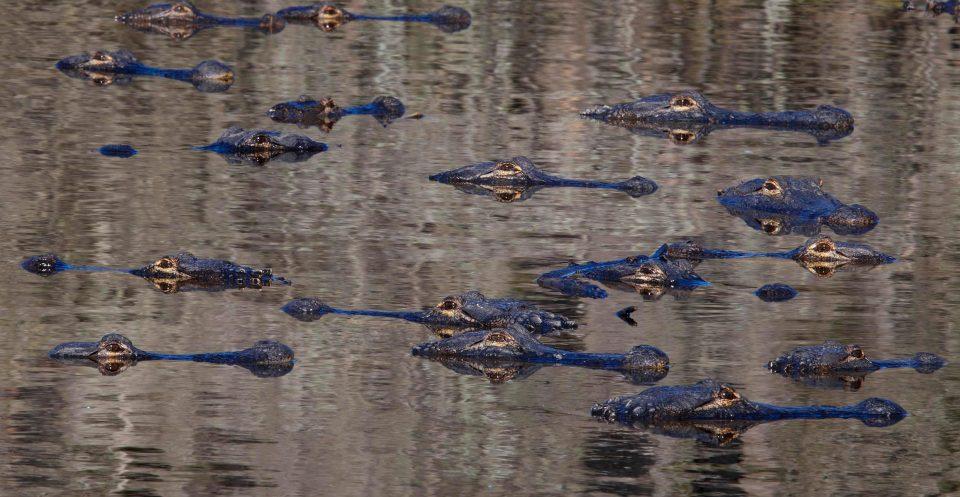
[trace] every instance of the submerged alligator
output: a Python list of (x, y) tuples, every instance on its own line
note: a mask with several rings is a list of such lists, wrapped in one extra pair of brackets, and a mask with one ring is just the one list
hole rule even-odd
[(262, 165), (272, 160), (291, 163), (304, 161), (316, 154), (328, 150), (328, 145), (297, 134), (286, 134), (276, 131), (259, 129), (249, 130), (234, 126), (229, 128), (213, 143), (195, 148), (196, 150), (211, 151), (220, 155), (230, 164), (250, 163), (257, 165)]
[(526, 157), (518, 156), (508, 161), (493, 161), (474, 164), (429, 176), (430, 180), (452, 185), (466, 193), (482, 195), (489, 195), (502, 202), (522, 201), (529, 198), (540, 189), (548, 187), (568, 187), (606, 189), (622, 191), (633, 197), (640, 197), (655, 192), (658, 187), (656, 183), (648, 179), (638, 176), (619, 182), (604, 182), (563, 178), (545, 173), (539, 169)]
[(94, 366), (104, 375), (115, 375), (142, 361), (162, 360), (171, 361), (186, 361), (240, 366), (259, 377), (272, 377), (283, 376), (292, 370), (294, 363), (294, 353), (291, 348), (279, 342), (271, 340), (257, 341), (252, 347), (238, 351), (194, 354), (170, 354), (150, 352), (136, 348), (129, 339), (119, 334), (111, 333), (103, 336), (98, 342), (67, 342), (58, 345), (49, 352), (49, 357), (58, 361)]
[(203, 13), (188, 1), (178, 1), (173, 3), (163, 3), (153, 4), (141, 9), (121, 14), (115, 17), (116, 21), (142, 32), (165, 35), (178, 40), (188, 39), (198, 32), (213, 27), (229, 27), (252, 28), (268, 34), (277, 33), (283, 30), (285, 26), (285, 20), (277, 15), (267, 14), (259, 18), (236, 18), (224, 17)]
[(715, 130), (740, 127), (765, 129), (781, 131), (800, 131), (812, 135), (822, 144), (848, 136), (853, 130), (854, 120), (850, 113), (837, 107), (822, 105), (812, 110), (799, 110), (775, 112), (741, 112), (717, 107), (699, 92), (689, 90), (680, 92), (657, 94), (641, 98), (632, 102), (613, 105), (602, 105), (582, 112), (581, 116), (598, 120), (608, 124), (626, 128), (636, 133), (669, 138), (676, 143), (682, 144), (694, 141)]
[(601, 299), (607, 297), (607, 292), (598, 286), (583, 280), (591, 280), (604, 283), (609, 286), (631, 289), (649, 298), (657, 298), (669, 291), (688, 291), (710, 284), (694, 272), (694, 264), (689, 261), (681, 259), (670, 259), (666, 255), (670, 246), (664, 245), (650, 256), (638, 255), (606, 262), (589, 262), (581, 264), (572, 264), (568, 267), (544, 273), (537, 278), (537, 283), (542, 287), (557, 290), (566, 295)]
[(412, 349), (412, 354), (441, 362), (445, 366), (461, 374), (480, 375), (487, 377), (491, 382), (500, 383), (511, 380), (521, 373), (526, 377), (537, 369), (528, 366), (561, 365), (620, 371), (637, 383), (651, 383), (662, 379), (669, 371), (669, 358), (663, 351), (648, 345), (637, 345), (625, 354), (571, 352), (554, 348), (543, 344), (521, 326), (514, 325), (506, 328), (469, 331), (436, 341), (418, 345)]
[(153, 263), (140, 268), (124, 269), (97, 266), (68, 264), (54, 254), (46, 254), (28, 257), (21, 263), (21, 267), (26, 271), (43, 276), (48, 276), (65, 271), (112, 272), (129, 274), (143, 278), (153, 283), (157, 289), (164, 293), (173, 293), (193, 290), (214, 291), (249, 288), (260, 289), (274, 284), (290, 285), (289, 281), (279, 276), (273, 275), (271, 269), (256, 269), (223, 260), (198, 258), (189, 253), (183, 252), (175, 255), (164, 256)]
[(372, 102), (362, 105), (343, 108), (336, 104), (333, 99), (328, 97), (317, 100), (311, 96), (303, 95), (296, 100), (280, 103), (270, 108), (267, 112), (267, 116), (278, 122), (296, 124), (301, 127), (318, 126), (323, 132), (329, 132), (338, 121), (345, 116), (356, 115), (371, 115), (384, 127), (403, 116), (405, 112), (405, 107), (399, 99), (389, 96), (378, 96)]
[(829, 277), (839, 269), (847, 267), (871, 267), (894, 263), (896, 259), (864, 243), (836, 241), (824, 234), (809, 239), (800, 246), (792, 250), (780, 252), (752, 252), (708, 249), (693, 241), (684, 241), (667, 244), (663, 257), (670, 259), (684, 259), (696, 264), (704, 260), (713, 259), (770, 258), (793, 260), (812, 273), (820, 276)]
[(578, 327), (576, 322), (563, 316), (538, 309), (535, 305), (518, 300), (501, 298), (488, 298), (478, 291), (472, 291), (457, 295), (445, 297), (440, 303), (426, 310), (420, 311), (349, 310), (333, 308), (314, 298), (300, 298), (287, 303), (281, 310), (299, 320), (307, 322), (319, 319), (327, 314), (370, 316), (400, 319), (425, 325), (442, 334), (450, 334), (451, 329), (478, 328), (492, 329), (518, 325), (535, 334), (547, 334)]
[(798, 294), (797, 290), (787, 284), (777, 283), (772, 284), (766, 284), (757, 289), (754, 293), (757, 297), (766, 302), (781, 302), (790, 300), (796, 297)]
[(467, 29), (471, 23), (471, 15), (467, 10), (457, 7), (444, 5), (436, 11), (423, 14), (387, 15), (376, 15), (353, 13), (331, 4), (323, 3), (311, 4), (313, 5), (289, 7), (276, 12), (276, 16), (292, 24), (312, 24), (324, 31), (330, 32), (351, 21), (392, 21), (429, 23), (448, 33), (458, 32)]
[(109, 144), (100, 147), (98, 150), (100, 154), (110, 157), (128, 158), (138, 154), (138, 151), (132, 146), (125, 144)]
[(234, 83), (234, 72), (228, 65), (215, 60), (206, 60), (191, 69), (168, 69), (152, 67), (142, 63), (128, 50), (122, 49), (115, 51), (97, 51), (66, 57), (56, 63), (56, 68), (69, 77), (93, 81), (97, 86), (105, 86), (113, 84), (126, 84), (132, 81), (134, 77), (141, 76), (159, 77), (189, 82), (198, 90), (204, 92), (224, 92)]
[[(776, 176), (768, 178), (756, 178), (717, 192), (719, 202), (732, 214), (745, 219), (750, 226), (770, 234), (785, 234), (781, 224), (776, 229), (768, 228), (762, 220), (769, 218), (778, 219), (782, 217), (794, 224), (815, 227), (813, 234), (819, 232), (819, 225), (827, 226), (838, 234), (863, 234), (873, 229), (879, 222), (878, 215), (857, 203), (846, 205), (822, 189), (822, 180), (808, 177)], [(757, 222), (751, 223), (751, 218)]]
[(856, 344), (847, 345), (834, 341), (827, 341), (819, 345), (801, 346), (770, 361), (766, 366), (772, 372), (817, 386), (833, 386), (837, 385), (855, 390), (861, 386), (866, 375), (879, 369), (896, 368), (912, 368), (923, 374), (931, 374), (946, 365), (946, 361), (934, 353), (920, 352), (908, 358), (880, 360), (868, 358), (862, 348)]
[[(852, 406), (779, 406), (747, 400), (729, 385), (709, 379), (688, 385), (651, 387), (638, 394), (617, 397), (595, 404), (590, 412), (593, 416), (613, 422), (642, 427), (668, 426), (685, 423), (702, 423), (707, 421), (760, 423), (788, 419), (818, 419), (849, 418), (858, 419), (868, 426), (880, 427), (895, 424), (907, 416), (907, 412), (899, 405), (889, 400), (878, 398), (870, 398)], [(740, 433), (750, 426), (743, 425)]]

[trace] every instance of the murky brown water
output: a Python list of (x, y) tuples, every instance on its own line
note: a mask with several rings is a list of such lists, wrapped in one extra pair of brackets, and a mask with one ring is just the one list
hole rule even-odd
[[(25, 495), (121, 493), (131, 495), (553, 495), (570, 494), (743, 495), (935, 495), (960, 490), (960, 374), (953, 364), (929, 376), (902, 369), (875, 373), (856, 391), (816, 389), (766, 373), (763, 363), (793, 346), (830, 338), (858, 342), (879, 358), (931, 350), (959, 363), (960, 211), (956, 152), (960, 147), (960, 35), (951, 19), (897, 13), (897, 1), (467, 2), (475, 20), (470, 30), (449, 35), (426, 25), (353, 23), (332, 34), (294, 25), (274, 36), (233, 29), (209, 30), (182, 42), (128, 30), (110, 19), (139, 2), (49, 2), (0, 18), (0, 39), (6, 51), (0, 144), (2, 258), (8, 275), (0, 286), (0, 365), (4, 370), (0, 398), (0, 494)], [(875, 395), (900, 402), (912, 415), (890, 428), (869, 428), (853, 420), (780, 422), (762, 425), (722, 448), (599, 423), (588, 417), (592, 402), (642, 389), (616, 373), (546, 367), (527, 378), (497, 385), (409, 355), (410, 347), (431, 337), (415, 324), (335, 316), (300, 324), (277, 309), (294, 296), (318, 296), (343, 307), (413, 309), (467, 289), (530, 299), (583, 321), (575, 337), (550, 342), (569, 350), (620, 351), (644, 342), (668, 352), (674, 367), (662, 385), (712, 376), (732, 382), (753, 399), (787, 404), (854, 403)], [(837, 198), (871, 207), (882, 217), (879, 227), (860, 239), (901, 258), (896, 265), (822, 279), (784, 261), (707, 262), (698, 271), (715, 285), (683, 298), (644, 302), (638, 295), (615, 293), (607, 300), (570, 299), (535, 286), (535, 275), (571, 260), (601, 260), (651, 251), (665, 241), (697, 236), (712, 246), (765, 251), (795, 247), (804, 237), (770, 237), (752, 230), (717, 204), (713, 191), (743, 179), (772, 174), (820, 175)], [(822, 148), (808, 135), (731, 129), (684, 147), (578, 118), (577, 112), (588, 106), (687, 86), (703, 90), (716, 104), (741, 109), (785, 109), (832, 103), (850, 110), (858, 120), (855, 134)], [(264, 117), (267, 107), (304, 93), (356, 104), (390, 93), (427, 117), (382, 128), (370, 117), (348, 117), (322, 138), (333, 148), (304, 163), (230, 167), (218, 156), (189, 149), (213, 140), (230, 124), (298, 131)], [(143, 281), (122, 275), (67, 273), (43, 280), (16, 267), (23, 256), (53, 250), (72, 262), (134, 267), (179, 250), (273, 268), (294, 281), (292, 288), (164, 295)], [(45, 353), (62, 340), (92, 340), (115, 329), (144, 349), (177, 352), (231, 350), (271, 337), (293, 346), (299, 362), (287, 376), (261, 380), (236, 367), (145, 362), (115, 377), (50, 362)], [(660, 192), (636, 200), (614, 191), (545, 190), (523, 203), (505, 204), (426, 181), (428, 174), (467, 163), (522, 154), (563, 176), (604, 179), (643, 175), (660, 183)], [(203, 94), (180, 82), (150, 79), (104, 89), (65, 77), (52, 68), (59, 57), (99, 48), (128, 48), (150, 65), (185, 68), (210, 57), (235, 65), (239, 80), (226, 94)], [(802, 293), (789, 303), (765, 304), (750, 292), (771, 281), (790, 283)], [(285, 3), (245, 1), (234, 5), (198, 5), (218, 13), (252, 15), (281, 8)], [(352, 11), (431, 10), (434, 2), (346, 3)], [(141, 151), (131, 160), (101, 157), (98, 146), (126, 141)], [(630, 328), (613, 315), (617, 309), (636, 303), (640, 327)]]

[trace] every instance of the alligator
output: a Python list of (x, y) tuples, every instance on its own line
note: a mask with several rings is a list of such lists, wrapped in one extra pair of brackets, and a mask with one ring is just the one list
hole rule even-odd
[(767, 284), (757, 289), (754, 293), (757, 297), (766, 302), (781, 302), (790, 300), (796, 297), (798, 294), (797, 290), (788, 285), (780, 283), (775, 283), (773, 284)]
[(462, 374), (485, 375), (491, 382), (500, 383), (511, 380), (522, 371), (526, 377), (534, 371), (522, 368), (527, 365), (562, 365), (611, 370), (627, 373), (633, 381), (651, 383), (663, 378), (669, 370), (669, 360), (667, 355), (657, 348), (647, 345), (637, 345), (625, 354), (570, 352), (547, 346), (542, 343), (521, 326), (514, 325), (504, 328), (468, 331), (440, 340), (419, 345), (412, 349), (412, 354), (441, 362), (447, 367)]
[(354, 315), (393, 318), (400, 319), (428, 326), (440, 335), (447, 335), (465, 328), (500, 328), (517, 324), (534, 334), (548, 334), (576, 328), (576, 322), (561, 315), (541, 310), (531, 303), (512, 299), (500, 298), (488, 298), (478, 291), (471, 291), (458, 295), (448, 296), (435, 306), (422, 311), (351, 310), (332, 308), (316, 298), (298, 298), (283, 306), (282, 311), (299, 320), (307, 322), (319, 319), (327, 314)]
[(946, 365), (946, 361), (934, 353), (920, 352), (909, 358), (881, 360), (867, 358), (865, 353), (859, 345), (846, 345), (836, 341), (826, 341), (820, 345), (802, 346), (780, 356), (768, 363), (767, 368), (772, 372), (817, 386), (833, 386), (838, 385), (855, 390), (861, 386), (865, 375), (880, 369), (893, 368), (912, 368), (923, 374), (931, 374)]
[(284, 29), (286, 23), (282, 17), (276, 15), (268, 14), (258, 18), (234, 18), (212, 15), (201, 12), (191, 3), (184, 1), (177, 2), (153, 4), (141, 9), (121, 14), (115, 17), (116, 21), (142, 32), (165, 35), (177, 40), (183, 40), (191, 37), (200, 31), (215, 27), (228, 27), (253, 28), (268, 34), (278, 33)]
[(273, 275), (271, 269), (256, 269), (223, 260), (197, 258), (189, 253), (184, 252), (174, 255), (163, 256), (155, 262), (140, 268), (126, 269), (87, 265), (70, 265), (52, 253), (28, 257), (20, 265), (26, 271), (46, 277), (65, 271), (106, 272), (126, 273), (146, 279), (163, 293), (174, 293), (193, 290), (214, 291), (249, 288), (260, 289), (274, 284), (283, 285), (291, 285), (289, 281), (282, 277)]
[(105, 335), (97, 342), (67, 342), (58, 345), (49, 352), (49, 357), (57, 361), (94, 366), (104, 375), (115, 375), (142, 361), (162, 360), (173, 361), (187, 361), (240, 366), (259, 377), (276, 377), (285, 375), (292, 370), (294, 363), (294, 353), (291, 348), (279, 342), (271, 340), (259, 340), (251, 347), (238, 351), (194, 354), (171, 354), (150, 352), (139, 349), (125, 336), (115, 333)]
[(840, 268), (865, 268), (894, 263), (896, 258), (879, 251), (864, 243), (837, 241), (823, 234), (809, 239), (800, 246), (789, 251), (773, 252), (755, 252), (709, 249), (705, 248), (695, 241), (689, 240), (667, 244), (664, 254), (665, 258), (687, 260), (696, 265), (705, 259), (734, 259), (763, 257), (793, 260), (812, 273), (824, 277), (832, 276)]
[(566, 295), (599, 299), (606, 298), (608, 293), (598, 286), (583, 280), (584, 279), (602, 282), (609, 286), (634, 290), (648, 298), (654, 299), (658, 298), (668, 291), (683, 292), (710, 284), (693, 271), (695, 264), (683, 259), (670, 259), (665, 255), (669, 246), (663, 245), (651, 256), (637, 255), (621, 259), (603, 262), (590, 262), (579, 264), (572, 264), (565, 268), (550, 271), (539, 276), (536, 281), (542, 287), (557, 290)]
[(692, 142), (718, 129), (741, 128), (753, 128), (783, 131), (798, 131), (811, 134), (821, 145), (847, 136), (853, 132), (854, 119), (850, 113), (837, 107), (822, 105), (812, 110), (798, 110), (774, 112), (741, 112), (717, 107), (699, 92), (691, 90), (651, 95), (631, 102), (613, 105), (602, 105), (582, 112), (581, 116), (628, 129), (638, 134), (670, 138), (674, 143), (683, 144)]
[[(924, 11), (936, 16), (946, 14), (954, 18), (955, 22), (960, 20), (960, 0), (927, 0), (924, 2)], [(904, 0), (903, 5), (903, 11), (909, 11), (917, 9), (915, 0)]]
[(330, 32), (351, 21), (392, 21), (429, 23), (448, 33), (453, 33), (467, 29), (471, 23), (471, 15), (466, 9), (445, 5), (433, 12), (422, 14), (411, 14), (387, 16), (353, 13), (331, 4), (318, 3), (313, 5), (288, 7), (277, 12), (276, 16), (291, 24), (312, 24), (326, 32)]
[(280, 103), (267, 110), (267, 116), (277, 122), (295, 124), (301, 127), (317, 126), (324, 132), (329, 132), (342, 117), (352, 115), (372, 115), (383, 127), (387, 126), (404, 115), (405, 107), (399, 99), (389, 96), (378, 96), (368, 104), (343, 108), (339, 106), (329, 97), (318, 100), (310, 96), (302, 95), (297, 100)]
[(315, 141), (305, 136), (296, 134), (286, 134), (276, 131), (259, 129), (249, 130), (234, 126), (229, 128), (213, 143), (203, 146), (195, 147), (196, 150), (211, 151), (217, 153), (230, 164), (250, 163), (259, 166), (273, 160), (290, 163), (304, 161), (316, 154), (327, 150), (328, 146), (324, 143)]
[(126, 84), (132, 82), (133, 78), (139, 76), (159, 77), (189, 82), (198, 90), (204, 92), (223, 92), (230, 88), (234, 81), (234, 72), (230, 66), (215, 60), (204, 60), (191, 69), (166, 69), (149, 66), (139, 61), (132, 52), (122, 49), (115, 51), (97, 51), (70, 56), (57, 61), (55, 67), (69, 77), (91, 81), (98, 86), (107, 86), (113, 84)]
[(788, 419), (817, 419), (850, 418), (858, 419), (868, 426), (880, 427), (895, 424), (907, 416), (907, 412), (899, 405), (889, 400), (878, 398), (869, 398), (857, 404), (848, 406), (780, 406), (749, 401), (729, 385), (712, 379), (705, 379), (696, 383), (687, 385), (651, 387), (637, 394), (617, 397), (593, 405), (591, 412), (593, 416), (604, 420), (642, 427), (668, 425), (680, 422), (735, 421), (760, 423)]
[(822, 189), (823, 180), (808, 177), (776, 176), (768, 178), (756, 178), (717, 192), (719, 202), (732, 214), (742, 218), (759, 220), (756, 225), (748, 222), (755, 229), (759, 228), (770, 234), (783, 234), (783, 228), (768, 229), (761, 220), (770, 217), (782, 216), (795, 219), (791, 222), (816, 226), (819, 233), (819, 225), (823, 225), (842, 235), (849, 234), (860, 235), (872, 230), (879, 222), (878, 216), (867, 208), (857, 204), (844, 204)]
[(607, 189), (623, 191), (632, 197), (641, 197), (655, 192), (659, 186), (654, 182), (638, 175), (627, 180), (618, 182), (604, 182), (561, 178), (541, 171), (526, 157), (518, 156), (506, 161), (491, 161), (474, 164), (429, 176), (430, 180), (452, 185), (466, 193), (492, 196), (500, 202), (510, 202), (526, 200), (539, 190), (548, 187), (569, 187)]
[(123, 144), (108, 144), (99, 148), (99, 153), (105, 156), (111, 157), (126, 158), (132, 157), (138, 153), (136, 149), (129, 145)]

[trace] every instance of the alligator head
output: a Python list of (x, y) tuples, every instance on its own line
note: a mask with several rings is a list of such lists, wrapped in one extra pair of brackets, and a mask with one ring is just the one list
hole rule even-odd
[(717, 192), (718, 200), (731, 213), (746, 220), (750, 224), (751, 219), (757, 220), (754, 227), (770, 234), (781, 234), (785, 232), (784, 226), (812, 224), (815, 228), (822, 224), (829, 227), (839, 234), (860, 234), (868, 232), (879, 223), (878, 215), (858, 204), (844, 204), (822, 189), (822, 180), (808, 177), (777, 176), (768, 178), (756, 178)]
[(848, 265), (859, 266), (873, 266), (894, 263), (896, 259), (873, 248), (866, 244), (853, 242), (835, 241), (827, 236), (821, 235), (808, 240), (800, 247), (791, 253), (791, 257), (809, 271), (820, 276), (830, 276), (840, 268)]
[(273, 275), (271, 269), (256, 269), (222, 260), (198, 258), (189, 253), (184, 252), (174, 255), (164, 256), (153, 263), (138, 269), (129, 270), (131, 274), (144, 278), (152, 282), (157, 288), (165, 293), (171, 293), (193, 289), (256, 288), (262, 288), (272, 283), (289, 284), (285, 279)]
[(305, 160), (320, 152), (327, 150), (327, 145), (313, 140), (305, 136), (294, 134), (284, 134), (279, 132), (259, 129), (249, 131), (239, 127), (235, 126), (229, 128), (213, 143), (196, 149), (212, 151), (222, 155), (230, 163), (246, 161), (261, 165), (271, 160), (277, 159), (286, 162), (295, 162)]
[(513, 378), (505, 376), (504, 371), (520, 371), (519, 365), (530, 363), (578, 366), (591, 368), (617, 370), (628, 373), (634, 381), (651, 383), (664, 377), (669, 369), (669, 358), (664, 352), (652, 346), (642, 345), (634, 347), (625, 354), (580, 353), (561, 350), (545, 345), (519, 325), (504, 328), (466, 331), (440, 340), (419, 345), (412, 349), (412, 354), (456, 365), (455, 370), (469, 364), (472, 370), (491, 371), (495, 379), (501, 382)]
[(323, 132), (329, 132), (342, 116), (342, 110), (329, 96), (318, 100), (308, 95), (301, 95), (297, 100), (276, 104), (267, 111), (267, 116), (275, 121), (283, 123), (296, 124), (301, 127), (318, 126)]
[(657, 94), (641, 98), (632, 102), (614, 105), (602, 105), (582, 112), (581, 116), (598, 120), (640, 133), (666, 137), (679, 144), (689, 143), (707, 134), (716, 128), (737, 126), (802, 131), (812, 134), (819, 142), (823, 143), (849, 135), (853, 129), (853, 117), (845, 110), (832, 106), (822, 105), (810, 110), (754, 113), (734, 111), (718, 107), (697, 91), (686, 90), (677, 92)]
[(267, 14), (258, 19), (245, 19), (241, 18), (233, 19), (208, 15), (202, 12), (189, 2), (181, 1), (173, 3), (163, 3), (153, 4), (143, 8), (116, 16), (114, 20), (139, 31), (165, 35), (178, 40), (188, 39), (199, 31), (219, 24), (249, 27), (256, 27), (266, 33), (276, 33), (282, 31), (286, 25), (284, 19), (275, 15)]
[(606, 420), (632, 424), (656, 425), (666, 422), (694, 420), (733, 420), (766, 421), (800, 418), (816, 419), (835, 418), (856, 418), (870, 426), (887, 426), (900, 421), (907, 415), (906, 411), (894, 402), (885, 399), (871, 398), (852, 406), (817, 406), (783, 407), (755, 402), (746, 399), (730, 385), (709, 379), (689, 385), (652, 387), (638, 394), (618, 397), (595, 404), (591, 410), (592, 415)]
[(50, 253), (34, 256), (30, 256), (21, 262), (21, 267), (28, 272), (42, 276), (50, 276), (64, 270), (70, 267), (55, 254)]
[(767, 366), (771, 371), (787, 376), (813, 376), (849, 372), (871, 372), (882, 368), (901, 367), (911, 367), (922, 373), (932, 373), (945, 365), (946, 361), (935, 354), (923, 352), (917, 353), (911, 358), (895, 360), (872, 360), (868, 358), (862, 348), (856, 344), (847, 345), (834, 341), (827, 341), (822, 344), (810, 346), (801, 346), (770, 361)]
[(132, 81), (132, 76), (127, 72), (140, 65), (140, 63), (133, 53), (124, 49), (114, 51), (97, 51), (65, 57), (57, 62), (55, 67), (66, 75), (72, 78), (88, 80), (99, 86), (108, 86), (114, 84), (125, 84)]

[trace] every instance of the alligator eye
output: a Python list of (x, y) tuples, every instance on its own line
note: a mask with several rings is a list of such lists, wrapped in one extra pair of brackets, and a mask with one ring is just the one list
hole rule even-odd
[(833, 247), (832, 246), (829, 242), (823, 241), (816, 244), (815, 245), (813, 250), (817, 252), (829, 252), (831, 251)]
[(823, 265), (813, 267), (813, 272), (819, 276), (823, 277), (827, 277), (832, 276), (835, 271), (834, 267)]
[(863, 351), (858, 347), (853, 349), (849, 352), (849, 356), (858, 359), (863, 359), (865, 355)]
[(100, 61), (106, 61), (111, 60), (109, 56), (103, 52), (94, 52), (91, 57), (93, 60)]
[(124, 350), (123, 346), (118, 343), (114, 342), (112, 342), (105, 345), (104, 349), (109, 352), (114, 353), (119, 353), (124, 351)]
[(156, 264), (157, 267), (163, 269), (171, 269), (175, 267), (175, 262), (171, 259), (166, 258), (159, 260)]
[(739, 396), (732, 388), (724, 386), (720, 390), (717, 395), (718, 398), (726, 400), (735, 400), (739, 398)]
[[(695, 138), (695, 134), (687, 130), (671, 130), (669, 133), (669, 137), (674, 143), (679, 144), (685, 144), (691, 142)], [(718, 195), (720, 194), (718, 191)]]
[(457, 302), (453, 300), (445, 300), (438, 306), (443, 310), (454, 310), (458, 308), (459, 306), (458, 302)]
[(676, 110), (685, 110), (693, 108), (698, 106), (697, 102), (692, 98), (688, 96), (677, 96), (672, 98), (670, 102), (671, 107)]
[(184, 13), (188, 11), (188, 7), (183, 4), (179, 3), (173, 5), (172, 10), (175, 12), (180, 13)]
[(638, 272), (642, 274), (649, 275), (654, 273), (654, 270), (648, 266), (643, 266), (638, 269)]
[(334, 16), (339, 14), (339, 10), (336, 7), (327, 5), (329, 6), (324, 6), (321, 10), (321, 15), (328, 16)]
[(498, 162), (495, 167), (495, 171), (511, 173), (518, 174), (522, 172), (522, 168), (517, 165), (513, 163), (507, 162)]
[(767, 195), (777, 195), (783, 192), (782, 191), (781, 187), (777, 181), (773, 179), (767, 179), (763, 184), (760, 189), (760, 193)]
[(761, 227), (764, 232), (768, 234), (774, 235), (779, 233), (782, 229), (782, 225), (779, 221), (775, 220), (757, 220)]

